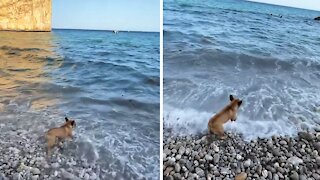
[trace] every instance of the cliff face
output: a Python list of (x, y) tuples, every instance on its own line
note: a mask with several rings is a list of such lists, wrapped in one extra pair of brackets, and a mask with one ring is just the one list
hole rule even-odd
[(51, 31), (51, 13), (52, 15), (51, 6), (51, 0), (0, 0), (0, 30), (26, 31)]

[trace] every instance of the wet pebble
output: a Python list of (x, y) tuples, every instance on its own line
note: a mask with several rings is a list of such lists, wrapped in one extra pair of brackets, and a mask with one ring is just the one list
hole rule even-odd
[[(176, 179), (186, 178), (184, 179), (205, 179), (208, 177), (214, 179), (233, 179), (242, 173), (246, 173), (247, 179), (264, 179), (268, 180), (289, 179), (299, 179), (303, 180), (311, 177), (315, 179), (320, 176), (316, 170), (319, 166), (320, 161), (320, 157), (315, 146), (318, 140), (314, 140), (318, 136), (305, 134), (294, 137), (283, 137), (275, 136), (271, 138), (258, 139), (250, 142), (244, 141), (239, 135), (233, 134), (229, 134), (229, 138), (222, 140), (214, 140), (211, 144), (203, 137), (197, 137), (189, 136), (185, 138), (178, 139), (175, 137), (169, 137), (176, 143), (171, 145), (177, 148), (177, 153), (169, 152), (164, 159), (164, 163), (166, 166), (162, 171), (168, 174), (164, 176)], [(312, 141), (307, 141), (310, 137)], [(164, 143), (164, 147), (169, 146)]]

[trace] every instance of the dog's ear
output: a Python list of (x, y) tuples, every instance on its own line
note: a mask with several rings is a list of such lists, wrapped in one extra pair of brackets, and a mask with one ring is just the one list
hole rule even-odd
[(229, 97), (230, 101), (233, 101), (234, 99), (233, 95), (230, 95)]
[(71, 121), (71, 125), (74, 126), (75, 121)]
[(66, 116), (65, 119), (66, 122), (69, 121), (69, 120)]
[(238, 103), (238, 107), (239, 106), (242, 104), (242, 100), (241, 99)]

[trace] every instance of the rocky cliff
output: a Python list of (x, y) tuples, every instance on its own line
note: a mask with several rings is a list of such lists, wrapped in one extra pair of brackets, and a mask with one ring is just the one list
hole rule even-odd
[(0, 0), (0, 30), (26, 31), (51, 31), (51, 0)]

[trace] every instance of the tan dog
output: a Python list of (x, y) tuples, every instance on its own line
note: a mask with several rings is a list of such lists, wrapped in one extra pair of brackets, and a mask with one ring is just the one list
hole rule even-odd
[(209, 120), (208, 125), (209, 133), (218, 135), (221, 138), (219, 139), (224, 139), (226, 138), (224, 132), (223, 124), (229, 121), (229, 120), (234, 121), (236, 121), (237, 117), (237, 112), (242, 102), (240, 99), (235, 99), (231, 94), (230, 97), (230, 104), (225, 107), (218, 113), (216, 114)]
[(66, 121), (62, 126), (57, 128), (53, 128), (49, 130), (48, 131), (46, 135), (47, 143), (48, 156), (51, 152), (51, 149), (55, 146), (57, 138), (61, 138), (72, 139), (73, 137), (72, 133), (73, 129), (76, 125), (75, 121), (74, 120), (70, 120), (66, 117), (65, 116), (65, 121)]

